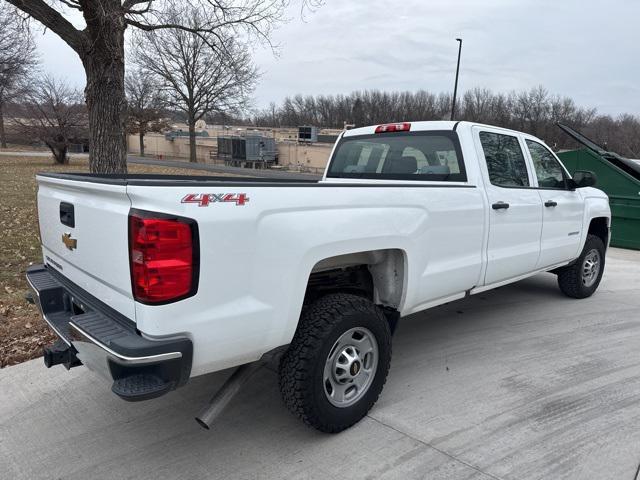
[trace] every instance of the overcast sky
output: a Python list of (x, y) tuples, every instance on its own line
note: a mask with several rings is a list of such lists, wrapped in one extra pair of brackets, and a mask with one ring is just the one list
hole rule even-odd
[[(573, 97), (581, 106), (595, 107), (602, 113), (616, 114), (624, 112), (640, 115), (640, 0), (398, 0), (326, 0), (324, 6), (300, 19), (299, 7), (290, 11), (291, 20), (275, 33), (273, 42), (280, 46), (278, 58), (270, 50), (259, 48), (255, 51), (256, 62), (263, 74), (255, 95), (255, 106), (262, 107), (294, 94), (337, 94), (362, 89), (451, 91), (453, 87), (457, 49), (456, 37), (464, 38), (460, 82), (461, 91), (478, 86), (500, 91), (518, 90), (544, 84), (551, 92)], [(84, 73), (75, 53), (50, 32), (43, 35), (37, 32), (45, 71), (61, 76), (80, 87), (84, 87)]]

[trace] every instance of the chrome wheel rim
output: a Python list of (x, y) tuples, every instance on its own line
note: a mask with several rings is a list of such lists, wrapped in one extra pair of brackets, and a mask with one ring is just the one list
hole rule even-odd
[(325, 363), (323, 375), (323, 388), (328, 401), (336, 407), (343, 408), (351, 406), (364, 396), (370, 387), (374, 378), (378, 363), (378, 345), (375, 337), (370, 330), (362, 327), (356, 327), (347, 331), (340, 336), (331, 349)]
[(601, 264), (601, 259), (599, 251), (595, 249), (592, 249), (585, 255), (582, 266), (582, 282), (585, 287), (591, 287), (596, 281), (600, 272)]

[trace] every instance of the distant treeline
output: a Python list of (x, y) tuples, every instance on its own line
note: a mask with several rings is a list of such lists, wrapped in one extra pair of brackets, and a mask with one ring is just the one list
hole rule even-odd
[[(550, 94), (543, 86), (526, 91), (505, 93), (496, 93), (488, 89), (476, 88), (465, 92), (457, 102), (456, 119), (479, 122), (527, 132), (543, 139), (555, 149), (573, 148), (577, 145), (554, 124), (558, 122), (565, 123), (581, 131), (600, 144), (605, 144), (607, 148), (629, 158), (640, 158), (640, 117), (624, 114), (614, 118), (608, 115), (599, 115), (595, 108), (580, 107), (570, 98)], [(257, 112), (248, 122), (258, 126), (285, 126), (314, 125), (327, 128), (342, 128), (346, 123), (358, 126), (398, 121), (439, 120), (449, 120), (451, 111), (451, 94), (436, 94), (422, 90), (415, 92), (388, 92), (376, 90), (355, 91), (348, 95), (288, 96), (281, 105), (271, 104), (269, 108)]]

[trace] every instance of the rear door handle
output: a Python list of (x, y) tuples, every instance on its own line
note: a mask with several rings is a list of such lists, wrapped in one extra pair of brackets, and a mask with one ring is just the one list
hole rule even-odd
[(550, 200), (548, 201), (546, 201), (544, 205), (546, 206), (544, 207), (555, 207), (557, 206), (557, 202)]
[(510, 205), (507, 203), (500, 201), (491, 205), (494, 210), (504, 209), (508, 209)]

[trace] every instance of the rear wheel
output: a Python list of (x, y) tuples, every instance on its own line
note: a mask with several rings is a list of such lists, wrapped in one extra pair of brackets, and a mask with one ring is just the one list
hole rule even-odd
[(382, 310), (367, 299), (349, 294), (330, 294), (318, 300), (304, 310), (298, 328), (290, 346), (283, 356), (279, 368), (280, 388), (285, 403), (290, 410), (310, 426), (325, 432), (335, 433), (350, 427), (364, 417), (376, 401), (385, 383), (391, 359), (391, 335), (388, 322)]
[(599, 237), (590, 234), (587, 238), (585, 245), (581, 254), (574, 264), (563, 268), (558, 271), (558, 283), (561, 290), (565, 295), (574, 298), (585, 298), (590, 296), (595, 292), (599, 285), (604, 271), (605, 259), (605, 245)]

